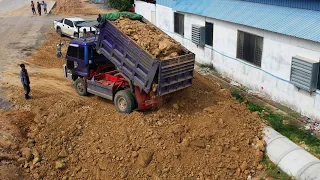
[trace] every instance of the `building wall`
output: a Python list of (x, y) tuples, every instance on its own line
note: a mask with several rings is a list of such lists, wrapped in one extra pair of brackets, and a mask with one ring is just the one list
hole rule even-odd
[[(141, 1), (139, 1), (135, 0), (135, 12), (137, 12), (139, 14), (143, 15), (144, 17), (145, 18), (151, 22), (151, 11), (155, 11), (155, 9), (156, 5), (154, 4), (148, 3)], [(143, 14), (141, 13), (138, 12), (143, 12)]]
[[(262, 95), (273, 100), (281, 103), (303, 114), (313, 118), (320, 118), (320, 91), (311, 94), (303, 90), (299, 90), (289, 82), (290, 78), (291, 64), (292, 57), (299, 55), (300, 56), (318, 61), (320, 57), (320, 44), (313, 42), (283, 35), (262, 30), (209, 18), (202, 17), (197, 15), (189, 14), (185, 14), (184, 25), (184, 37), (178, 34), (174, 33), (173, 12), (171, 8), (160, 5), (156, 5), (156, 25), (165, 32), (184, 45), (188, 49), (196, 54), (196, 61), (202, 63), (210, 63), (223, 75), (233, 80), (246, 86)], [(258, 35), (264, 38), (262, 60), (261, 68), (255, 66), (236, 58), (237, 40), (237, 34), (238, 30)], [(191, 24), (204, 25), (206, 21), (214, 23), (213, 46), (197, 47), (191, 40)], [(137, 11), (138, 14), (146, 15), (150, 14), (150, 10), (145, 8), (143, 11)]]

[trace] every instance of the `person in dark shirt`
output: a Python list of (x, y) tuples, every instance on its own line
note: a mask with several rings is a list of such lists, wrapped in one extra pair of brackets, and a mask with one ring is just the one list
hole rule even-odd
[(41, 15), (41, 5), (38, 1), (37, 4), (37, 8), (39, 15), (40, 17)]
[(36, 16), (35, 6), (33, 1), (31, 1), (31, 5), (30, 5), (34, 16), (35, 14)]
[(25, 99), (30, 99), (31, 97), (29, 96), (30, 90), (30, 82), (28, 74), (27, 69), (26, 69), (24, 64), (20, 64), (21, 69), (20, 74), (20, 76), (21, 82), (24, 88), (25, 94)]

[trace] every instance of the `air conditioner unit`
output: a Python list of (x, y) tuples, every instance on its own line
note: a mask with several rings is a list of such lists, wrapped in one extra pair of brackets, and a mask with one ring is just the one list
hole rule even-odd
[(192, 42), (198, 45), (203, 46), (205, 45), (205, 27), (203, 26), (194, 25), (193, 23), (192, 28)]
[(298, 56), (292, 58), (291, 72), (290, 79), (291, 83), (295, 85), (297, 88), (305, 90), (309, 92), (314, 92), (317, 88), (318, 77), (319, 71), (319, 62), (305, 58)]

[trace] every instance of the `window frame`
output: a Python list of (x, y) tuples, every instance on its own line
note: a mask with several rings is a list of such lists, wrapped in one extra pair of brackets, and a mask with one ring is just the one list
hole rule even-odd
[[(241, 30), (238, 30), (237, 33), (237, 45), (236, 54), (236, 58), (244, 61), (258, 67), (261, 67), (262, 63), (263, 47), (264, 42), (264, 38), (261, 36), (251, 33), (246, 32)], [(254, 36), (255, 43), (253, 51), (253, 57), (252, 61), (250, 61), (246, 59), (244, 59), (244, 54), (245, 36), (246, 34), (252, 36)], [(240, 53), (239, 45), (240, 37), (240, 33), (243, 33), (243, 40), (241, 47), (242, 45), (242, 56), (240, 57), (239, 51)], [(255, 54), (257, 53), (257, 47), (260, 46), (260, 52), (259, 54)], [(260, 57), (259, 59), (255, 59), (258, 58), (255, 56), (259, 55)], [(257, 43), (262, 43), (259, 45), (257, 45)], [(260, 42), (256, 42), (259, 41), (260, 39)]]
[[(78, 47), (70, 45), (69, 46), (67, 52), (67, 56), (74, 58), (78, 58), (79, 54), (79, 45)], [(76, 56), (73, 56), (69, 54), (69, 49), (71, 48), (75, 48), (76, 50)], [(73, 51), (72, 53), (74, 53)]]
[[(211, 22), (206, 21), (205, 24), (205, 45), (207, 45), (211, 47), (213, 46), (213, 36), (214, 28), (214, 24), (215, 23)], [(211, 37), (209, 41), (209, 43), (207, 38), (208, 32), (208, 28), (207, 24), (211, 24), (212, 26), (212, 28), (210, 32), (211, 33)], [(212, 44), (209, 44), (210, 43)]]
[[(185, 15), (181, 13), (175, 12), (174, 13), (174, 33), (178, 34), (182, 36), (184, 36), (184, 23)], [(177, 16), (178, 23), (176, 23), (176, 18)], [(182, 23), (181, 21), (182, 18)]]
[[(71, 20), (65, 19), (64, 23), (69, 26), (72, 27), (74, 27), (74, 24)], [(67, 22), (68, 22), (68, 23), (67, 24)]]

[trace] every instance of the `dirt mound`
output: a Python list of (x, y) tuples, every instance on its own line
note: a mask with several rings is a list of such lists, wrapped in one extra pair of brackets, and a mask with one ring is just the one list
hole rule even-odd
[(52, 14), (57, 15), (72, 15), (76, 14), (89, 15), (95, 15), (102, 14), (115, 11), (116, 10), (106, 10), (101, 8), (94, 4), (90, 4), (82, 1), (80, 0), (56, 0), (56, 7), (52, 10)]
[[(52, 76), (51, 69), (45, 70), (50, 76), (43, 74), (31, 77), (31, 82), (38, 82), (32, 86), (33, 100), (27, 101), (18, 99), (21, 87), (11, 86), (11, 97), (14, 101), (15, 107), (21, 109), (28, 109), (37, 114), (34, 120), (36, 126), (27, 138), (34, 138), (35, 143), (33, 148), (37, 149), (41, 157), (40, 162), (33, 164), (34, 156), (23, 170), (29, 173), (29, 178), (40, 177), (45, 179), (62, 178), (89, 179), (148, 179), (152, 178), (157, 179), (246, 179), (249, 175), (254, 176), (264, 170), (260, 164), (264, 149), (261, 133), (262, 123), (258, 116), (248, 111), (245, 105), (225, 96), (225, 91), (221, 91), (218, 85), (201, 76), (196, 74), (193, 86), (184, 90), (166, 97), (164, 106), (157, 111), (147, 112), (135, 112), (129, 115), (125, 114), (119, 114), (115, 109), (112, 102), (93, 96), (83, 98), (76, 95), (72, 87), (72, 83), (67, 87), (68, 81), (59, 78), (60, 74)], [(46, 77), (50, 77), (50, 83), (46, 82)]]
[(173, 39), (161, 31), (151, 24), (146, 24), (140, 21), (136, 20), (129, 20), (131, 19), (121, 17), (112, 23), (116, 26), (125, 34), (135, 41), (140, 47), (146, 51), (155, 58), (162, 60), (170, 58), (177, 57), (183, 53), (181, 48), (181, 44), (177, 42)]
[(28, 112), (19, 111), (15, 110), (11, 111), (7, 110), (0, 110), (0, 125), (1, 123), (0, 130), (0, 169), (1, 179), (21, 179), (25, 176), (23, 172), (19, 167), (24, 161), (21, 154), (16, 153), (20, 148), (26, 146), (27, 142), (27, 134), (30, 130), (31, 125), (35, 116)]
[[(25, 60), (33, 64), (39, 65), (44, 67), (55, 68), (62, 68), (62, 65), (66, 63), (64, 58), (58, 58), (56, 55), (56, 45), (61, 41), (59, 40), (66, 41), (70, 41), (70, 39), (65, 37), (61, 38), (54, 30), (51, 30), (45, 37), (45, 43), (43, 43), (37, 51), (30, 57)], [(62, 51), (63, 49), (63, 55), (66, 55), (67, 47), (67, 45), (64, 45)]]

